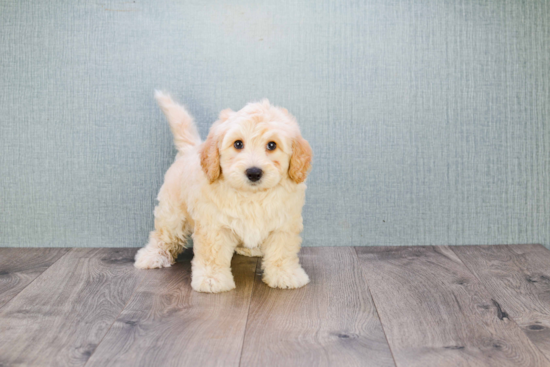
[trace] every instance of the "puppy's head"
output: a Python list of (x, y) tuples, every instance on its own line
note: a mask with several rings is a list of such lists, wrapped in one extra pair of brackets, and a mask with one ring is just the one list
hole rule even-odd
[(225, 180), (230, 186), (240, 190), (255, 191), (273, 188), (283, 180), (291, 180), (296, 183), (300, 183), (305, 180), (311, 165), (312, 151), (307, 141), (303, 139), (295, 119), (286, 109), (273, 106), (266, 100), (256, 103), (249, 104), (239, 111), (224, 110), (220, 113), (219, 120), (212, 126), (208, 137), (202, 146), (201, 155), (201, 166), (211, 183), (221, 178)]

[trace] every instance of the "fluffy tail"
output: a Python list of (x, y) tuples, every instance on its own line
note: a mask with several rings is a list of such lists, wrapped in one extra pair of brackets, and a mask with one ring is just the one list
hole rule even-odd
[(177, 149), (181, 152), (185, 151), (188, 147), (201, 144), (201, 139), (192, 117), (183, 106), (180, 105), (173, 101), (169, 94), (156, 90), (155, 95), (156, 100), (167, 119), (174, 137), (174, 142)]

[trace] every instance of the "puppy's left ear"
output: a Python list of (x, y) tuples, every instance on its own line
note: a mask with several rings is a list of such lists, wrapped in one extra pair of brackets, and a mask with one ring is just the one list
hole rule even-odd
[(294, 140), (293, 145), (293, 153), (291, 157), (290, 162), (288, 174), (291, 179), (298, 184), (304, 182), (311, 168), (312, 155), (312, 150), (309, 144), (305, 139), (300, 136)]
[(218, 139), (211, 130), (206, 140), (203, 144), (201, 148), (200, 156), (201, 160), (200, 159), (201, 166), (211, 184), (215, 181), (220, 177), (221, 173), (220, 157), (218, 145)]

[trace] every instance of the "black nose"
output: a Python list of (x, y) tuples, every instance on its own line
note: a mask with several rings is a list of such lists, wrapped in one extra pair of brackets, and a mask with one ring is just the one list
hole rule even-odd
[(246, 175), (251, 182), (255, 182), (259, 180), (262, 176), (263, 172), (260, 168), (254, 167), (250, 168), (249, 167), (246, 171)]

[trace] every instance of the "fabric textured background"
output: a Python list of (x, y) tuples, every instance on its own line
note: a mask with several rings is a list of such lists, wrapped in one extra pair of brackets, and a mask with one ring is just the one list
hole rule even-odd
[(204, 137), (221, 108), (240, 109), (245, 103), (265, 97), (295, 114), (315, 153), (314, 168), (308, 181), (304, 239), (305, 246), (475, 244), (550, 243), (550, 1), (501, 0), (223, 1), (189, 1), (153, 0), (47, 1), (5, 0), (0, 3), (0, 191), (0, 246), (142, 246), (153, 226), (153, 207), (162, 179), (175, 154), (167, 123), (153, 100), (154, 88), (167, 90), (194, 114)]

